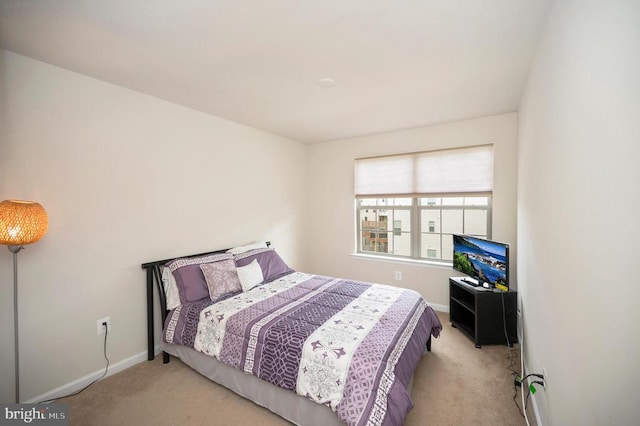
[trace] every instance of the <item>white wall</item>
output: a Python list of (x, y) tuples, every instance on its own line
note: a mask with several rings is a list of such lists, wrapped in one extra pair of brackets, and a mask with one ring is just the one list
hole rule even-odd
[(638, 163), (640, 158), (640, 3), (636, 0), (594, 1), (569, 0), (557, 2), (552, 12), (521, 104), (518, 155), (518, 281), (523, 305), (526, 361), (530, 372), (547, 371), (547, 390), (538, 392), (534, 398), (544, 425), (637, 425), (640, 414), (637, 392), (640, 381), (640, 291), (637, 263), (637, 243), (640, 239), (640, 175)]
[[(494, 155), (493, 239), (512, 244), (513, 259), (517, 256), (516, 241), (516, 164), (517, 113), (500, 115), (335, 141), (310, 145), (309, 172), (310, 178), (308, 215), (305, 222), (309, 224), (307, 234), (308, 239), (310, 272), (403, 286), (419, 291), (429, 303), (448, 308), (448, 277), (457, 274), (450, 268), (373, 260), (366, 260), (352, 256), (355, 250), (354, 185), (354, 160), (361, 157), (494, 143)], [(394, 281), (394, 271), (402, 271), (403, 281)]]
[[(39, 201), (49, 213), (49, 232), (42, 240), (19, 253), (19, 274), (22, 400), (29, 399), (103, 368), (102, 338), (96, 335), (96, 319), (111, 315), (113, 331), (109, 334), (108, 353), (113, 364), (146, 350), (145, 277), (141, 262), (232, 246), (260, 239), (271, 240), (286, 261), (295, 268), (304, 269), (303, 253), (305, 189), (307, 150), (304, 145), (67, 71), (5, 51), (0, 51), (0, 199), (14, 198)], [(0, 254), (0, 401), (13, 401), (13, 324), (11, 255), (5, 248)]]

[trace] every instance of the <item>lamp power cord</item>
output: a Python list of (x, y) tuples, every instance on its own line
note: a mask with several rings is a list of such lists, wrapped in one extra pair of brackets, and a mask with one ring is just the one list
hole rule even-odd
[(51, 403), (64, 398), (75, 396), (81, 393), (94, 384), (105, 377), (108, 371), (109, 366), (110, 362), (107, 353), (107, 347), (108, 327), (106, 322), (103, 322), (102, 325), (105, 330), (105, 334), (103, 348), (103, 354), (106, 361), (105, 369), (103, 374), (76, 392), (55, 398), (50, 399), (37, 402), (37, 404), (46, 404)]

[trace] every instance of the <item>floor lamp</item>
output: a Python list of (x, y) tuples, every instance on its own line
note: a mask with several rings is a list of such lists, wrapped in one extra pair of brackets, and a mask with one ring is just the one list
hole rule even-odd
[(14, 346), (15, 352), (15, 402), (20, 403), (19, 378), (19, 344), (18, 321), (18, 280), (17, 253), (25, 247), (22, 246), (39, 241), (46, 233), (48, 226), (48, 218), (45, 210), (39, 203), (19, 200), (5, 200), (0, 203), (0, 244), (7, 245), (13, 256), (14, 290), (14, 336), (15, 342)]

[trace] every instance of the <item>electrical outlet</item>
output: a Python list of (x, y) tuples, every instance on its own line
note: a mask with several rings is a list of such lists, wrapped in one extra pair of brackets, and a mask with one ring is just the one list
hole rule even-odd
[(402, 279), (402, 272), (400, 271), (395, 271), (395, 280), (401, 281)]
[(106, 323), (107, 325), (107, 331), (111, 332), (111, 318), (109, 317), (105, 317), (100, 319), (99, 318), (96, 322), (97, 328), (97, 335), (101, 335), (105, 333), (105, 329), (103, 324)]

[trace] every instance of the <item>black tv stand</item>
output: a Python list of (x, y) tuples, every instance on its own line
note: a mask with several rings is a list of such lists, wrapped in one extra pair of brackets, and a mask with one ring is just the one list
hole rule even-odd
[[(449, 280), (450, 288), (450, 319), (452, 327), (457, 328), (470, 338), (475, 344), (476, 348), (480, 348), (484, 344), (510, 344), (517, 343), (517, 333), (516, 329), (517, 321), (516, 313), (517, 305), (517, 291), (504, 292), (485, 288), (481, 286), (475, 286), (467, 283), (465, 278), (452, 276)], [(503, 315), (503, 302), (504, 304), (504, 318)], [(505, 323), (506, 331), (507, 336), (505, 336)]]

